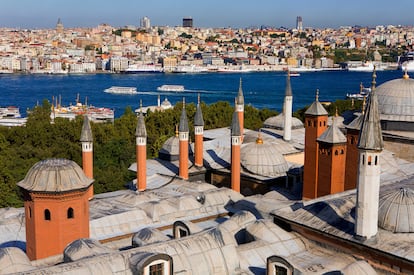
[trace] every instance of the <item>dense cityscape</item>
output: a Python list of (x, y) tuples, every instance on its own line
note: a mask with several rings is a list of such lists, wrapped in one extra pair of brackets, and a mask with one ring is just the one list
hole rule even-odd
[(321, 29), (306, 28), (301, 16), (297, 16), (295, 29), (265, 27), (246, 29), (216, 28), (198, 28), (194, 26), (192, 18), (183, 18), (182, 26), (173, 27), (159, 26), (151, 26), (150, 18), (144, 16), (140, 21), (140, 26), (127, 26), (119, 28), (105, 24), (101, 24), (93, 28), (65, 28), (63, 23), (59, 18), (55, 29), (22, 29), (0, 28), (0, 73), (20, 72), (41, 73), (83, 73), (106, 72), (187, 72), (239, 70), (283, 70), (288, 68), (311, 69), (328, 69), (360, 66), (368, 62), (376, 62), (379, 68), (395, 68), (399, 56), (410, 51), (414, 42), (414, 28), (406, 26), (386, 26), (364, 27), (359, 26)]

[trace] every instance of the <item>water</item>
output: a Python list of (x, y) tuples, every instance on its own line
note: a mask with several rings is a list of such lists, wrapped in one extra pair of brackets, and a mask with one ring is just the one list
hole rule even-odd
[[(51, 101), (53, 96), (61, 96), (63, 105), (75, 104), (78, 93), (82, 103), (87, 97), (87, 103), (99, 107), (108, 107), (114, 109), (116, 118), (121, 116), (128, 105), (134, 110), (139, 107), (139, 101), (142, 100), (144, 106), (156, 105), (158, 93), (163, 101), (165, 97), (173, 104), (185, 97), (186, 102), (196, 102), (198, 92), (201, 96), (201, 100), (208, 104), (218, 101), (228, 101), (233, 103), (238, 90), (240, 77), (242, 77), (245, 103), (258, 108), (267, 108), (281, 112), (286, 81), (286, 72), (252, 72), (250, 73), (216, 73), (194, 74), (99, 74), (77, 75), (0, 75), (0, 106), (19, 106), (22, 115), (26, 115), (27, 108), (32, 108), (45, 99)], [(367, 87), (371, 85), (372, 73), (337, 71), (317, 72), (301, 73), (300, 77), (292, 77), (291, 82), (294, 99), (293, 104), (294, 110), (308, 105), (314, 100), (316, 88), (320, 90), (320, 101), (332, 101), (345, 98), (346, 94), (358, 92), (360, 81)], [(112, 86), (130, 86), (137, 87), (139, 93), (135, 95), (117, 95), (102, 92)], [(377, 75), (377, 86), (386, 81), (402, 77), (402, 71), (379, 71)], [(172, 92), (158, 92), (157, 87), (165, 84), (185, 85), (186, 91), (178, 93)]]

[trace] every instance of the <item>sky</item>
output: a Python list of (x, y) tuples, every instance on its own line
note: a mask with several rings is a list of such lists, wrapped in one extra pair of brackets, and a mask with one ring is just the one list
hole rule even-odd
[(365, 26), (388, 25), (414, 25), (414, 0), (402, 0), (396, 1), (382, 0), (242, 0), (103, 0), (0, 0), (0, 27), (25, 28), (35, 29), (46, 28), (54, 28), (59, 17), (65, 27), (92, 27), (102, 23), (117, 27), (129, 25), (139, 26), (141, 18), (145, 16), (150, 18), (152, 26), (181, 26), (183, 17), (193, 17), (194, 27), (224, 27), (241, 28), (253, 26), (266, 26), (294, 28), (296, 24), (296, 16), (302, 16), (304, 27), (320, 28), (358, 25)]

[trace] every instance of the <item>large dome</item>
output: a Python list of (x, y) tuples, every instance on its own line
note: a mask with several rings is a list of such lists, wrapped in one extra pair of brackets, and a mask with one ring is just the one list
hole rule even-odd
[(88, 187), (93, 183), (93, 179), (89, 179), (84, 173), (81, 167), (73, 161), (65, 159), (47, 159), (37, 163), (29, 170), (24, 179), (17, 184), (17, 185), (26, 190), (34, 192), (65, 192), (75, 190), (84, 189)]
[[(276, 116), (270, 117), (264, 121), (263, 126), (263, 127), (267, 128), (271, 128), (279, 130), (283, 130), (284, 128), (284, 115), (285, 114), (281, 113), (280, 114)], [(302, 122), (297, 118), (296, 117), (292, 117), (292, 129), (299, 129), (304, 127)]]
[[(378, 100), (378, 104), (383, 128), (385, 130), (412, 130), (412, 126), (407, 128), (407, 122), (414, 122), (414, 80), (409, 78), (407, 74), (403, 78), (391, 80), (377, 87), (376, 92)], [(386, 124), (389, 120), (389, 125)]]

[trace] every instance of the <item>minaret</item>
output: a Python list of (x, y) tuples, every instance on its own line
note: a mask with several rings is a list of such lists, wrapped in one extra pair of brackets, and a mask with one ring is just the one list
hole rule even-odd
[(139, 192), (146, 191), (146, 156), (147, 134), (145, 125), (145, 121), (144, 117), (142, 113), (142, 100), (140, 103), (140, 113), (138, 119), (135, 136), (136, 136), (136, 162), (137, 166), (136, 177), (137, 175), (136, 183), (136, 187)]
[(319, 146), (317, 139), (327, 128), (327, 124), (328, 114), (327, 112), (319, 101), (319, 92), (317, 89), (316, 94), (316, 98), (315, 100), (305, 113), (305, 160), (304, 171), (303, 190), (302, 195), (303, 199), (312, 199), (317, 197), (318, 173), (318, 156)]
[(347, 132), (346, 131), (347, 145), (346, 160), (345, 177), (345, 181), (344, 190), (355, 189), (357, 185), (358, 171), (358, 165), (359, 153), (357, 145), (362, 124), (364, 118), (365, 106), (366, 99), (364, 96), (362, 110), (362, 114), (356, 118), (350, 123), (346, 126)]
[(202, 167), (203, 165), (203, 135), (204, 123), (200, 102), (200, 93), (198, 96), (198, 100), (197, 107), (194, 119), (195, 144), (194, 145), (195, 157), (194, 155), (195, 162), (196, 163), (194, 163), (196, 167)]
[(189, 137), (189, 130), (188, 121), (185, 108), (185, 100), (183, 97), (183, 107), (180, 119), (178, 133), (179, 131), (179, 176), (183, 179), (187, 180), (189, 178), (188, 171), (188, 157), (189, 151), (188, 153)]
[(242, 143), (241, 138), (241, 133), (240, 128), (239, 117), (238, 112), (234, 112), (233, 115), (231, 127), (231, 189), (237, 192), (240, 192), (240, 178), (241, 166), (240, 162), (241, 144)]
[[(80, 140), (82, 147), (82, 167), (85, 174), (88, 178), (93, 179), (93, 138), (90, 124), (89, 119), (87, 115), (85, 115), (84, 118), (81, 134)], [(93, 185), (91, 185), (88, 191), (88, 195), (89, 199), (92, 199), (94, 194)]]
[(346, 152), (346, 138), (337, 125), (337, 119), (338, 115), (337, 112), (330, 127), (317, 139), (319, 148), (318, 165), (317, 197), (338, 193), (344, 191), (345, 172)]
[(292, 101), (293, 101), (291, 85), (290, 78), (290, 72), (288, 71), (286, 83), (285, 93), (284, 104), (283, 113), (284, 111), (284, 128), (283, 139), (286, 141), (290, 141), (291, 139), (292, 117)]
[(359, 163), (357, 189), (356, 216), (355, 219), (355, 235), (360, 238), (364, 239), (368, 239), (376, 235), (377, 232), (379, 199), (380, 177), (380, 156), (383, 149), (383, 143), (377, 97), (375, 90), (376, 80), (375, 68), (374, 68), (371, 92), (364, 117), (358, 143), (359, 157)]
[(59, 17), (56, 25), (56, 32), (59, 33), (63, 33), (64, 27), (62, 23), (60, 18)]
[(238, 115), (238, 118), (240, 126), (240, 133), (243, 138), (244, 128), (244, 99), (242, 87), (242, 79), (240, 78), (238, 94), (236, 98), (236, 111)]

